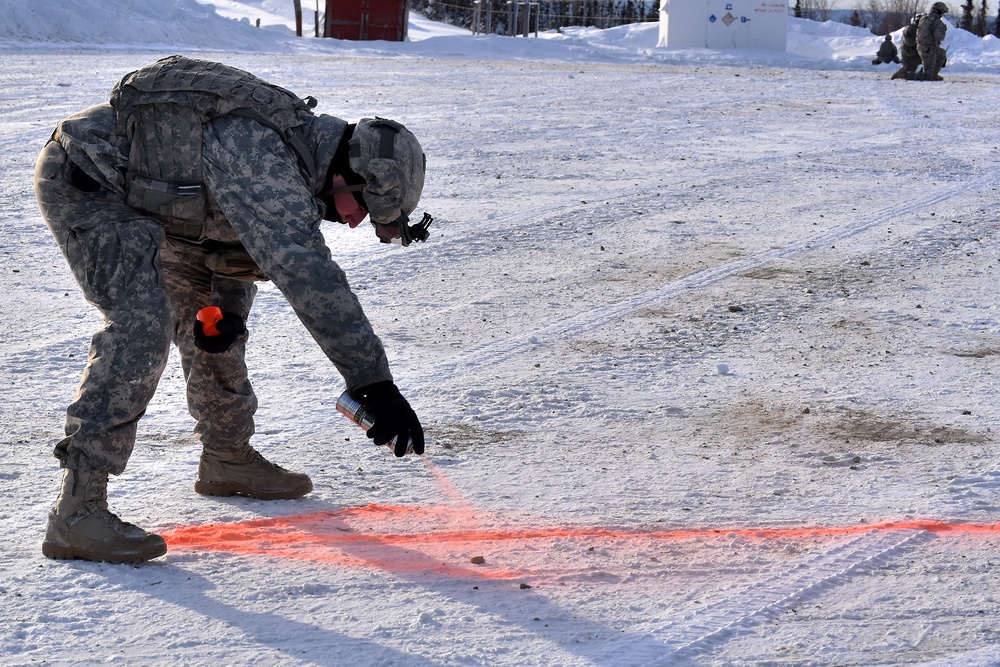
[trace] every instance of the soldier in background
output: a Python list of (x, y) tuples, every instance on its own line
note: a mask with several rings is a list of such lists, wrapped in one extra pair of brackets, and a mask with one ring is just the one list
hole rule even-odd
[(876, 57), (872, 62), (873, 65), (895, 63), (899, 65), (900, 61), (898, 54), (897, 48), (893, 42), (891, 34), (886, 34), (884, 40), (880, 46)]
[[(218, 63), (173, 56), (129, 74), (112, 90), (111, 103), (94, 106), (60, 122), (38, 158), (34, 186), (40, 210), (88, 301), (100, 310), (104, 326), (94, 335), (84, 376), (66, 415), (65, 434), (54, 452), (64, 470), (61, 492), (50, 514), (42, 550), (47, 557), (135, 563), (165, 554), (165, 540), (119, 518), (107, 506), (107, 476), (123, 473), (135, 442), (137, 425), (154, 393), (173, 342), (178, 347), (186, 383), (188, 405), (202, 449), (195, 491), (210, 496), (243, 495), (263, 500), (301, 497), (313, 489), (309, 476), (274, 465), (250, 445), (257, 402), (245, 365), (246, 322), (256, 291), (254, 280), (271, 279), (343, 378), (351, 395), (368, 409), (375, 420), (367, 435), (377, 444), (413, 442), (414, 453), (424, 452), (424, 434), (417, 416), (394, 384), (384, 348), (326, 244), (319, 227), (324, 219), (356, 227), (368, 215), (380, 240), (404, 245), (427, 238), (426, 224), (408, 224), (423, 189), (425, 158), (417, 139), (398, 122), (376, 118), (353, 123), (311, 111), (313, 104), (241, 70)], [(196, 315), (209, 304), (220, 308), (221, 321), (202, 323)], [(311, 448), (328, 448), (329, 443), (302, 443)]]
[(934, 81), (942, 81), (943, 79), (939, 74), (940, 69), (945, 65), (946, 56), (941, 44), (946, 34), (947, 26), (942, 20), (942, 16), (948, 13), (948, 7), (944, 2), (938, 1), (933, 4), (930, 11), (921, 18), (917, 28), (917, 48), (922, 64), (922, 71), (915, 77), (919, 80)]
[(912, 80), (914, 77), (921, 63), (919, 54), (917, 50), (917, 33), (918, 23), (924, 14), (916, 14), (903, 30), (901, 40), (901, 62), (902, 66), (890, 79), (903, 79)]

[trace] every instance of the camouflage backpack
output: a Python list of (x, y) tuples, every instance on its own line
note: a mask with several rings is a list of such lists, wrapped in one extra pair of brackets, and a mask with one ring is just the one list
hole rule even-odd
[(215, 117), (233, 115), (251, 118), (279, 133), (297, 157), (304, 177), (308, 183), (316, 171), (313, 156), (302, 138), (300, 112), (310, 113), (316, 102), (311, 98), (301, 99), (289, 91), (266, 82), (245, 71), (224, 64), (173, 55), (126, 75), (113, 88), (110, 101), (117, 113), (117, 133), (130, 141), (126, 180), (127, 204), (165, 220), (168, 234), (198, 241), (206, 213), (206, 198), (202, 168), (203, 125)]

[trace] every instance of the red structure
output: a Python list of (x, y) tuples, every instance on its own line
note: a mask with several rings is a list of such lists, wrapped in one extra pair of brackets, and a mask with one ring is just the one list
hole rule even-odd
[(334, 38), (349, 40), (371, 40), (404, 41), (407, 35), (408, 11), (408, 0), (326, 0), (326, 8), (324, 28), (324, 36)]

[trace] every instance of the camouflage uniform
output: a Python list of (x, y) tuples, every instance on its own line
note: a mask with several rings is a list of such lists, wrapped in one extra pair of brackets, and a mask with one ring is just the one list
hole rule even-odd
[(935, 2), (929, 13), (923, 16), (918, 24), (916, 37), (917, 49), (922, 65), (922, 73), (918, 78), (925, 80), (941, 80), (939, 73), (945, 62), (945, 52), (940, 46), (947, 32), (947, 27), (941, 18), (947, 11), (947, 7), (940, 2)]
[(887, 34), (880, 46), (876, 57), (873, 61), (873, 65), (895, 63), (900, 63), (897, 48), (892, 40), (891, 34)]
[(295, 312), (352, 389), (392, 379), (385, 352), (339, 266), (333, 262), (320, 230), (325, 205), (316, 197), (347, 123), (331, 116), (303, 114), (305, 142), (313, 150), (319, 179), (306, 183), (294, 154), (274, 130), (246, 117), (222, 116), (203, 126), (203, 171), (209, 200), (202, 239), (210, 245), (165, 237), (163, 222), (125, 204), (124, 175), (130, 146), (115, 133), (116, 111), (107, 104), (95, 106), (61, 122), (38, 159), (35, 184), (40, 210), (88, 300), (100, 310), (105, 325), (93, 336), (88, 363), (74, 400), (67, 410), (66, 435), (54, 452), (65, 468), (122, 473), (134, 446), (136, 426), (154, 392), (165, 365), (171, 339), (179, 349), (186, 381), (189, 410), (196, 420), (195, 432), (207, 448), (229, 449), (246, 442), (254, 432), (253, 415), (258, 405), (246, 371), (244, 335), (224, 354), (208, 354), (195, 347), (193, 336), (194, 314), (211, 303), (246, 318), (256, 291), (253, 283), (217, 275), (206, 266), (214, 242), (243, 248), (290, 302)]
[(912, 79), (917, 70), (920, 65), (920, 57), (917, 51), (916, 33), (919, 20), (923, 15), (917, 15), (911, 21), (903, 30), (901, 41), (901, 61), (902, 67), (890, 78), (895, 79), (903, 78), (908, 79)]

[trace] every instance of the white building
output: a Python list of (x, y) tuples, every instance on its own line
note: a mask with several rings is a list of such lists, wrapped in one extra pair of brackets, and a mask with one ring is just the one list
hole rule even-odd
[(787, 46), (788, 7), (786, 0), (662, 0), (660, 12), (659, 46), (671, 48), (747, 48), (785, 51)]

